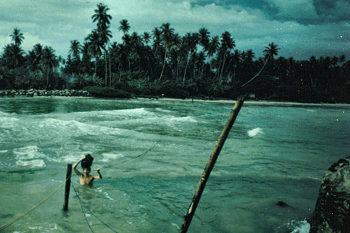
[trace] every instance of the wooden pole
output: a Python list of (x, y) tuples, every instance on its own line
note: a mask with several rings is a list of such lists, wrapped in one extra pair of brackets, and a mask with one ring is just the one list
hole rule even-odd
[(68, 209), (69, 196), (70, 190), (71, 178), (72, 168), (72, 164), (67, 164), (67, 171), (66, 178), (65, 191), (65, 195), (63, 209), (65, 211), (69, 210)]
[(191, 203), (187, 212), (185, 216), (184, 215), (184, 220), (179, 233), (186, 233), (189, 227), (194, 214), (197, 207), (206, 184), (209, 178), (211, 172), (219, 155), (222, 148), (235, 121), (244, 102), (246, 96), (240, 96), (236, 102), (235, 106), (233, 108), (230, 113), (230, 115), (224, 128), (212, 153), (199, 181), (198, 185)]

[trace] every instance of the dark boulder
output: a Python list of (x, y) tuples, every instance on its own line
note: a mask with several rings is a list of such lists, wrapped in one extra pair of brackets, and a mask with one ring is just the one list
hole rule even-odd
[(284, 207), (288, 207), (288, 204), (286, 202), (282, 201), (279, 201), (275, 204), (278, 206)]
[(348, 233), (350, 232), (350, 157), (345, 159), (341, 159), (336, 163), (332, 165), (326, 173), (322, 181), (315, 209), (310, 223), (311, 225), (310, 233)]

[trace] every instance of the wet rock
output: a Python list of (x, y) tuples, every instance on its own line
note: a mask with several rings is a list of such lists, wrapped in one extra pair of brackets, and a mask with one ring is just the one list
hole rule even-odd
[(286, 202), (282, 201), (279, 201), (275, 204), (278, 206), (284, 207), (288, 207), (288, 204)]
[(326, 173), (322, 181), (315, 209), (310, 223), (311, 225), (310, 233), (349, 233), (350, 231), (350, 157), (345, 159), (341, 159), (330, 167)]
[(67, 90), (69, 89), (61, 90), (42, 90), (31, 89), (27, 90), (0, 90), (0, 96), (14, 97), (15, 96), (25, 96), (29, 97), (38, 96), (63, 96), (67, 97), (71, 96), (80, 97), (92, 97), (92, 96), (88, 91), (82, 90)]

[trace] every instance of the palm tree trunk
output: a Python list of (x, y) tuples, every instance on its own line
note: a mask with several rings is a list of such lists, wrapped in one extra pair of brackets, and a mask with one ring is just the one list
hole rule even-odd
[(107, 69), (108, 71), (107, 66), (107, 51), (105, 48), (105, 86), (107, 86), (108, 82), (108, 76)]
[(49, 81), (49, 68), (47, 68), (46, 74), (47, 78), (47, 83), (46, 88), (48, 91)]
[(161, 80), (165, 66), (166, 59), (167, 51), (165, 51), (164, 61), (162, 70), (159, 80)]
[[(194, 79), (195, 77), (195, 73), (196, 75), (195, 71), (196, 63), (196, 59), (194, 59), (193, 70), (193, 74), (192, 78)], [(192, 52), (191, 57), (193, 57), (193, 53)]]
[(111, 51), (109, 54), (109, 71), (110, 85), (111, 87), (112, 82), (111, 81), (112, 77), (110, 76), (112, 76), (111, 67)]
[(121, 66), (120, 68), (121, 64), (119, 62), (119, 68), (118, 66), (119, 72), (119, 82), (121, 82)]
[(223, 64), (221, 68), (220, 75), (219, 74), (220, 79), (221, 79), (224, 68), (225, 63), (226, 59), (226, 55), (225, 57), (226, 51), (224, 54)]
[(94, 74), (96, 78), (97, 76), (97, 58), (95, 56), (95, 74)]
[(188, 57), (187, 60), (186, 65), (183, 78), (183, 82), (182, 86), (184, 87), (186, 78), (186, 73), (189, 61)]

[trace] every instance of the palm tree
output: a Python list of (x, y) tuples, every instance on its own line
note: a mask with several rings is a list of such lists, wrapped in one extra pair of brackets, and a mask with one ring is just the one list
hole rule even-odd
[(174, 35), (174, 29), (172, 28), (170, 28), (170, 23), (166, 23), (161, 26), (161, 38), (164, 45), (165, 49), (164, 61), (162, 71), (159, 80), (161, 80), (163, 73), (166, 61), (167, 54), (170, 48), (171, 42)]
[(183, 81), (183, 85), (184, 87), (186, 77), (186, 73), (189, 62), (192, 56), (194, 55), (197, 48), (197, 46), (199, 42), (199, 34), (197, 33), (188, 33), (184, 36), (183, 41), (183, 48), (186, 54), (185, 59), (186, 57), (186, 65), (184, 73)]
[(3, 59), (4, 57), (8, 68), (13, 69), (19, 67), (24, 59), (23, 54), (24, 56), (24, 51), (18, 46), (14, 44), (9, 44), (4, 48)]
[(30, 50), (25, 58), (26, 58), (26, 65), (29, 70), (33, 72), (39, 69), (39, 64), (38, 59), (34, 50), (31, 51)]
[(127, 34), (130, 28), (130, 26), (127, 20), (125, 19), (124, 19), (120, 21), (120, 25), (118, 29), (119, 31), (123, 31), (124, 34)]
[(309, 69), (310, 75), (309, 73), (310, 82), (311, 86), (315, 89), (318, 84), (319, 70), (319, 65), (317, 60), (315, 56), (311, 56), (309, 59)]
[(202, 52), (198, 52), (200, 53), (198, 54), (196, 64), (197, 62), (198, 66), (199, 68), (200, 66), (199, 71), (201, 71), (201, 75), (199, 76), (203, 77), (204, 68), (206, 56), (204, 51), (200, 51)]
[(337, 64), (338, 64), (340, 59), (338, 58), (340, 57), (335, 56), (331, 58), (331, 63), (333, 67), (337, 66)]
[(152, 31), (153, 39), (153, 43), (152, 48), (154, 52), (154, 56), (157, 57), (158, 57), (158, 51), (160, 47), (161, 43), (161, 36), (162, 32), (158, 29), (160, 28), (155, 27)]
[[(218, 36), (214, 36), (211, 40), (208, 45), (207, 52), (210, 66), (210, 70), (212, 70), (211, 63), (212, 65), (211, 59), (218, 50), (219, 46), (219, 38)], [(211, 77), (211, 74), (210, 75)]]
[(346, 56), (344, 54), (339, 57), (339, 61), (342, 65), (345, 61), (346, 59)]
[(112, 20), (112, 16), (107, 14), (107, 11), (110, 10), (107, 6), (101, 3), (97, 5), (97, 9), (94, 10), (95, 14), (91, 17), (93, 20), (93, 22), (97, 22), (98, 31), (102, 31), (106, 29), (110, 23), (111, 18)]
[(219, 38), (218, 36), (214, 36), (210, 42), (209, 41), (207, 52), (208, 50), (208, 55), (209, 59), (214, 56), (214, 54), (218, 51), (219, 45)]
[(103, 43), (102, 48), (104, 50), (105, 54), (105, 86), (107, 86), (107, 76), (108, 78), (107, 69), (107, 54), (108, 52), (107, 45), (109, 42), (110, 38), (112, 38), (112, 34), (110, 30), (108, 28), (110, 27), (107, 27), (100, 31), (100, 36)]
[(38, 43), (39, 44), (34, 45), (33, 51), (34, 51), (39, 60), (41, 59), (42, 51), (43, 51), (43, 47), (42, 45)]
[(281, 49), (276, 47), (279, 46), (273, 43), (275, 42), (270, 43), (268, 46), (265, 47), (265, 48), (263, 52), (264, 52), (265, 56), (267, 56), (271, 57), (279, 55), (278, 54), (278, 50)]
[(274, 70), (274, 56), (277, 56), (278, 54), (278, 50), (281, 48), (277, 48), (277, 45), (272, 42), (273, 43), (271, 43), (267, 46), (265, 48), (263, 51), (263, 52), (265, 55), (265, 59), (270, 59), (271, 61), (271, 73), (273, 76)]
[(203, 48), (204, 51), (208, 51), (207, 50), (210, 40), (210, 32), (204, 27), (199, 30), (200, 39), (199, 37), (199, 43)]
[(82, 60), (84, 62), (89, 62), (91, 61), (91, 57), (92, 55), (90, 47), (89, 42), (85, 41), (82, 47), (81, 46)]
[(145, 31), (142, 37), (143, 41), (147, 46), (150, 41), (151, 37), (150, 33), (146, 32)]
[(126, 61), (127, 59), (129, 66), (129, 72), (131, 72), (131, 63), (130, 59), (131, 55), (131, 39), (130, 35), (126, 33), (127, 34), (124, 34), (122, 38), (123, 42), (121, 53), (122, 59)]
[(246, 55), (246, 62), (247, 60), (250, 64), (252, 62), (255, 57), (255, 53), (250, 49), (251, 50), (247, 50)]
[[(34, 44), (33, 50), (29, 52), (30, 58), (27, 55), (27, 65), (31, 66), (33, 65), (35, 66), (31, 68), (33, 69), (38, 69), (42, 71), (40, 72), (44, 72), (41, 67), (40, 64), (43, 51), (43, 46), (39, 43), (35, 45)], [(33, 61), (28, 61), (28, 59), (32, 60)]]
[(105, 86), (107, 86), (107, 76), (108, 78), (107, 69), (107, 50), (106, 46), (112, 36), (111, 32), (109, 29), (110, 21), (112, 18), (112, 16), (107, 14), (107, 11), (110, 10), (107, 6), (101, 3), (97, 5), (97, 9), (94, 10), (95, 14), (92, 16), (93, 22), (97, 22), (97, 31), (100, 37), (101, 47), (104, 50), (105, 54), (104, 53), (105, 61)]
[(172, 60), (176, 70), (176, 77), (178, 80), (179, 76), (179, 64), (178, 53), (180, 50), (181, 45), (182, 41), (181, 36), (178, 35), (180, 34), (175, 34), (171, 43), (170, 50), (171, 54), (173, 58)]
[[(120, 25), (118, 29), (118, 30), (123, 32), (123, 34), (124, 34), (122, 38), (123, 42), (123, 48), (121, 49), (121, 53), (120, 55), (123, 60), (128, 60), (129, 68), (129, 73), (130, 71), (131, 73), (130, 51), (131, 53), (131, 39), (129, 34), (128, 33), (129, 29), (130, 31), (130, 25), (126, 19), (124, 19), (120, 21)], [(121, 80), (121, 75), (120, 78)]]
[(81, 47), (80, 43), (76, 40), (72, 40), (74, 41), (71, 41), (71, 45), (70, 47), (69, 54), (73, 56), (76, 60), (80, 60)]
[(95, 74), (94, 72), (95, 78), (97, 75), (97, 62), (102, 53), (101, 50), (102, 44), (100, 36), (97, 30), (93, 30), (85, 39), (87, 42), (89, 46), (89, 50), (91, 55), (95, 58)]
[(219, 77), (221, 77), (224, 69), (226, 58), (228, 54), (227, 53), (235, 47), (235, 42), (231, 36), (231, 34), (227, 31), (223, 33), (221, 37), (221, 45), (219, 49), (219, 55), (221, 54), (222, 58), (223, 56), (222, 62), (221, 69)]
[(15, 28), (13, 34), (10, 35), (11, 38), (12, 36), (12, 41), (14, 41), (16, 46), (18, 46), (19, 47), (24, 39), (23, 33), (20, 32), (20, 29)]
[(42, 49), (41, 62), (42, 69), (44, 73), (45, 74), (46, 74), (47, 81), (46, 84), (46, 89), (48, 89), (49, 85), (49, 77), (53, 70), (53, 68), (58, 66), (58, 61), (55, 54), (54, 53), (55, 51), (50, 47), (45, 46), (43, 50)]
[(131, 40), (131, 46), (132, 44), (131, 51), (131, 55), (134, 61), (135, 63), (136, 61), (135, 68), (137, 65), (140, 71), (141, 66), (141, 62), (142, 56), (143, 45), (141, 36), (138, 35), (137, 32), (133, 32), (130, 38)]

